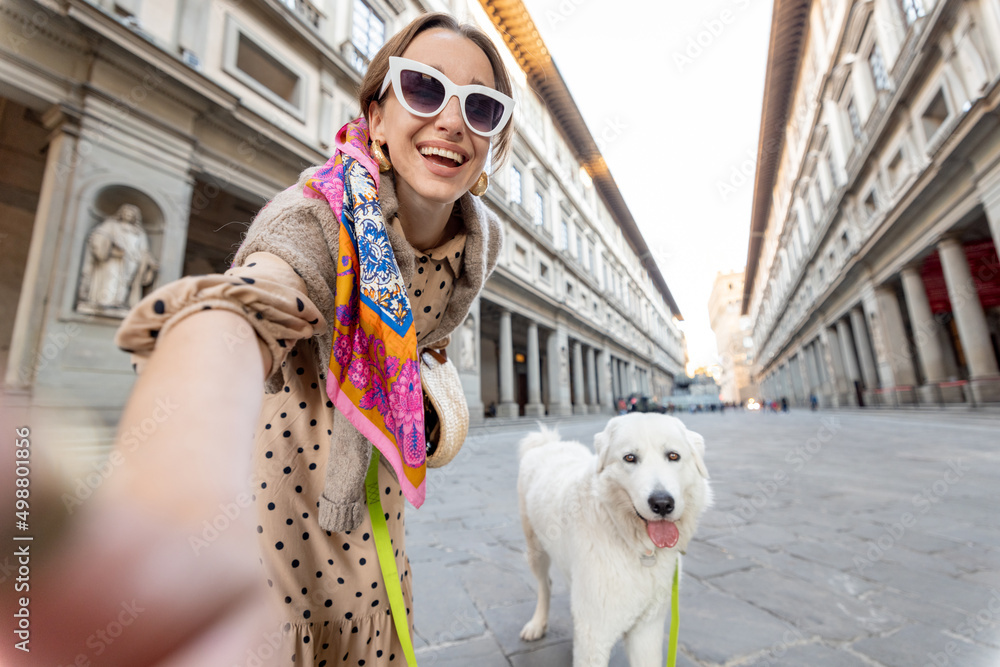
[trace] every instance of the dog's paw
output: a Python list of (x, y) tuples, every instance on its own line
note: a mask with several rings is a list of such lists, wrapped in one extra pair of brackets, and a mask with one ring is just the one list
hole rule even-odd
[(542, 621), (532, 618), (522, 629), (520, 633), (520, 638), (525, 641), (534, 641), (539, 639), (544, 636), (546, 629), (546, 623)]

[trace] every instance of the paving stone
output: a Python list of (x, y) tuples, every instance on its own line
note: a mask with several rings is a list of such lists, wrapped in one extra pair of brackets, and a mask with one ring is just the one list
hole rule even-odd
[(987, 604), (991, 596), (989, 591), (978, 586), (967, 583), (957, 578), (930, 572), (895, 566), (890, 563), (878, 562), (866, 569), (862, 576), (885, 583), (907, 594), (941, 606), (967, 612), (975, 613)]
[(683, 570), (685, 574), (700, 578), (706, 578), (744, 569), (755, 566), (753, 561), (744, 557), (739, 557), (725, 550), (697, 540), (693, 540), (688, 549), (687, 553), (683, 558)]
[(846, 640), (896, 627), (902, 619), (880, 608), (874, 607), (821, 586), (789, 577), (768, 569), (763, 569), (726, 575), (712, 579), (713, 585), (730, 594), (767, 610), (803, 631), (806, 635), (817, 635), (828, 640)]
[(430, 645), (452, 642), (482, 635), (486, 629), (482, 617), (463, 588), (453, 567), (437, 563), (428, 563), (419, 568), (414, 568), (413, 586), (414, 604), (414, 631)]
[(563, 666), (570, 667), (572, 663), (572, 642), (564, 640), (557, 643), (548, 645), (529, 651), (512, 655), (510, 659), (512, 667), (559, 667)]
[(769, 613), (737, 598), (708, 588), (698, 582), (688, 579), (681, 587), (679, 641), (684, 651), (698, 660), (715, 664), (723, 664), (736, 657), (763, 651), (775, 644), (798, 636), (800, 631)]
[(824, 564), (784, 553), (778, 553), (770, 562), (769, 567), (786, 574), (800, 578), (804, 581), (822, 584), (834, 591), (850, 597), (856, 597), (881, 588), (881, 586)]
[(473, 665), (477, 667), (510, 667), (510, 662), (503, 654), (493, 635), (486, 634), (461, 643), (453, 644), (437, 648), (428, 648), (414, 653), (418, 663), (421, 667), (469, 667)]
[(929, 626), (915, 624), (907, 626), (890, 636), (866, 639), (853, 644), (853, 649), (889, 667), (911, 667), (927, 665), (933, 665), (937, 667), (995, 667), (1000, 661), (1000, 650), (982, 647), (944, 634), (939, 630)]
[(463, 567), (458, 566), (459, 576), (466, 591), (476, 605), (480, 610), (537, 600), (537, 591), (518, 577), (514, 568), (502, 567), (494, 563), (476, 562)]
[(810, 643), (791, 647), (781, 646), (774, 647), (765, 654), (751, 659), (746, 662), (737, 663), (736, 667), (868, 667), (872, 664), (845, 649), (836, 649), (817, 643)]
[(535, 600), (501, 607), (494, 607), (483, 611), (483, 615), (490, 630), (496, 638), (505, 654), (509, 656), (516, 653), (528, 651), (536, 651), (541, 648), (572, 640), (572, 623), (570, 613), (568, 595), (552, 596), (547, 631), (543, 637), (533, 642), (522, 641), (519, 636), (522, 628), (532, 617), (536, 604)]

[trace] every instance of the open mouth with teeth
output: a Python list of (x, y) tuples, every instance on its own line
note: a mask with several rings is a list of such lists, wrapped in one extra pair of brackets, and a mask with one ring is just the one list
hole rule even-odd
[(420, 154), (427, 160), (441, 166), (456, 168), (464, 163), (466, 158), (457, 152), (446, 149), (435, 147), (422, 147), (418, 149)]
[(644, 522), (648, 536), (658, 548), (672, 548), (679, 542), (679, 531), (674, 522), (665, 519), (659, 520), (649, 520), (644, 517), (636, 510), (637, 516)]

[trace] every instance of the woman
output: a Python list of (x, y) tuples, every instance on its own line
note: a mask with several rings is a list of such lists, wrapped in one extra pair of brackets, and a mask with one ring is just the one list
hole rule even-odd
[[(323, 167), (310, 169), (259, 213), (227, 274), (187, 277), (158, 289), (133, 308), (115, 341), (132, 354), (141, 374), (121, 420), (121, 434), (146, 421), (157, 404), (171, 407), (108, 485), (105, 497), (119, 499), (118, 509), (91, 514), (134, 534), (166, 542), (165, 533), (187, 536), (185, 548), (148, 557), (99, 544), (92, 558), (103, 559), (102, 581), (62, 584), (88, 587), (89, 605), (132, 589), (121, 582), (163, 579), (143, 589), (144, 609), (133, 630), (114, 647), (127, 653), (124, 664), (144, 664), (143, 651), (178, 656), (178, 664), (200, 664), (169, 641), (180, 636), (195, 655), (207, 636), (223, 637), (232, 646), (249, 638), (235, 630), (250, 624), (220, 623), (253, 600), (239, 565), (207, 571), (207, 564), (240, 558), (239, 530), (202, 531), (214, 514), (239, 514), (238, 492), (246, 489), (245, 443), (256, 418), (253, 482), (258, 540), (267, 581), (282, 612), (284, 639), (279, 649), (267, 633), (257, 635), (242, 661), (310, 666), (404, 664), (366, 510), (364, 481), (374, 442), (379, 450), (378, 485), (408, 615), (410, 611), (410, 572), (404, 548), (404, 495), (417, 505), (422, 501), (424, 464), (419, 384), (413, 382), (418, 347), (444, 347), (495, 265), (501, 244), (500, 224), (473, 193), (485, 192), (487, 160), (503, 161), (511, 139), (511, 85), (499, 55), (487, 35), (444, 14), (426, 14), (388, 41), (373, 59), (358, 94), (364, 117), (340, 129), (337, 154)], [(156, 643), (144, 641), (141, 627), (155, 626)], [(208, 636), (205, 623), (221, 625)], [(152, 527), (147, 518), (166, 519)], [(262, 378), (269, 393), (260, 397)], [(120, 578), (112, 590), (106, 579)]]

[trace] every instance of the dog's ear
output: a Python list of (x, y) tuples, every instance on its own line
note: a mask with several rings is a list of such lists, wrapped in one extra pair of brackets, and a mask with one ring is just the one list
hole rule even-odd
[(705, 447), (705, 442), (703, 436), (690, 430), (686, 430), (687, 441), (691, 445), (697, 469), (703, 478), (708, 479), (709, 475), (704, 461)]
[(610, 463), (610, 459), (612, 447), (612, 438), (615, 427), (616, 419), (612, 419), (608, 423), (603, 431), (594, 435), (594, 449), (598, 459), (597, 473), (600, 473)]

